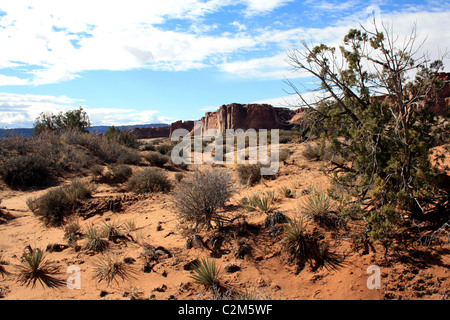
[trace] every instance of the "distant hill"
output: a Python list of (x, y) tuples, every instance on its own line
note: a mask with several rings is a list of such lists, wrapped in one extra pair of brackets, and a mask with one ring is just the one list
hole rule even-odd
[[(31, 137), (33, 132), (33, 128), (16, 128), (14, 129), (0, 129), (0, 138), (4, 138), (10, 136), (20, 136)], [(148, 124), (136, 125), (114, 126), (122, 131), (126, 131), (131, 130), (138, 128), (143, 128), (160, 127), (171, 126), (167, 124), (156, 123), (158, 124)], [(88, 129), (89, 132), (99, 134), (104, 133), (108, 130), (109, 126), (93, 126)]]

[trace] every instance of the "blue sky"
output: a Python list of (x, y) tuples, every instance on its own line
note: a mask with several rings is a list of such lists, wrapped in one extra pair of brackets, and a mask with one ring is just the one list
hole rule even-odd
[[(30, 127), (41, 112), (59, 112), (81, 106), (87, 111), (94, 125), (114, 125), (171, 122), (177, 120), (197, 120), (206, 112), (216, 110), (221, 104), (265, 102), (278, 106), (295, 103), (285, 91), (289, 89), (283, 82), (284, 77), (306, 87), (310, 80), (301, 74), (292, 73), (285, 52), (292, 47), (300, 48), (300, 40), (304, 39), (313, 44), (322, 42), (337, 46), (347, 31), (361, 23), (365, 24), (369, 13), (375, 12), (380, 19), (393, 23), (397, 34), (408, 34), (412, 25), (416, 22), (419, 37), (427, 39), (424, 49), (437, 58), (438, 53), (450, 48), (450, 3), (446, 1), (417, 1), (349, 0), (345, 1), (323, 0), (163, 0), (64, 0), (0, 0), (0, 128)], [(450, 65), (448, 59), (443, 63)]]

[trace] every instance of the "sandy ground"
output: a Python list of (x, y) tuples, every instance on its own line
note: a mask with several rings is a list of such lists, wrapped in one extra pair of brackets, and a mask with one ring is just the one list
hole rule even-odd
[[(385, 262), (383, 249), (379, 248), (374, 252), (352, 251), (350, 241), (346, 239), (335, 239), (329, 234), (325, 235), (335, 252), (346, 255), (344, 260), (336, 270), (323, 268), (313, 271), (308, 265), (297, 274), (296, 269), (287, 259), (280, 242), (280, 237), (271, 237), (263, 226), (265, 214), (246, 211), (236, 206), (244, 196), (258, 190), (276, 190), (285, 185), (298, 193), (295, 199), (280, 199), (279, 210), (290, 216), (295, 215), (297, 203), (302, 200), (301, 190), (309, 187), (326, 188), (330, 183), (327, 177), (320, 171), (321, 163), (308, 161), (300, 155), (304, 145), (288, 145), (294, 153), (286, 165), (281, 165), (278, 177), (274, 180), (268, 180), (249, 189), (242, 187), (230, 203), (231, 209), (230, 215), (244, 214), (248, 224), (257, 227), (258, 232), (249, 232), (245, 235), (224, 241), (220, 254), (213, 257), (221, 271), (221, 282), (227, 289), (255, 291), (266, 298), (287, 300), (308, 299), (359, 299), (368, 300), (391, 299), (448, 299), (450, 266), (450, 253), (448, 244), (433, 252), (423, 252), (405, 262), (398, 259)], [(0, 225), (0, 250), (6, 263), (3, 268), (10, 273), (0, 278), (0, 297), (4, 299), (127, 299), (133, 297), (144, 299), (210, 299), (210, 293), (191, 279), (189, 270), (185, 270), (185, 265), (194, 259), (211, 256), (211, 251), (203, 247), (185, 249), (186, 235), (179, 223), (171, 205), (171, 195), (157, 194), (144, 196), (127, 204), (122, 212), (105, 212), (85, 219), (77, 218), (82, 229), (89, 224), (100, 225), (105, 221), (114, 222), (135, 221), (137, 229), (130, 233), (133, 240), (119, 240), (117, 244), (110, 242), (109, 252), (135, 259), (131, 266), (136, 271), (135, 278), (108, 285), (93, 279), (94, 265), (102, 255), (67, 248), (59, 252), (48, 253), (47, 258), (56, 263), (60, 270), (56, 278), (66, 281), (72, 274), (66, 272), (69, 266), (76, 266), (80, 268), (81, 289), (71, 289), (64, 285), (56, 289), (43, 288), (39, 283), (35, 288), (23, 286), (16, 282), (16, 265), (26, 245), (45, 249), (48, 244), (65, 244), (63, 228), (47, 228), (29, 209), (26, 203), (27, 198), (41, 195), (45, 190), (22, 192), (5, 189), (0, 192), (2, 207), (15, 217), (7, 223)], [(106, 201), (112, 197), (125, 195), (120, 185), (99, 184), (93, 197), (99, 201)], [(148, 274), (141, 269), (147, 260), (145, 248), (163, 246), (172, 256), (160, 252), (159, 261)], [(381, 289), (369, 289), (367, 282), (372, 273), (366, 272), (370, 265), (377, 265), (381, 273)], [(233, 253), (239, 239), (251, 244), (252, 254), (241, 259), (235, 257)], [(232, 273), (225, 272), (224, 267), (227, 263), (235, 263), (240, 269)], [(201, 234), (206, 240), (214, 231)]]

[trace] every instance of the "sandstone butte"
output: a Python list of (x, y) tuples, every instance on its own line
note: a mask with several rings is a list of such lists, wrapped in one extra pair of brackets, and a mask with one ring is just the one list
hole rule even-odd
[[(201, 126), (201, 132), (204, 133), (210, 129), (217, 129), (223, 133), (227, 129), (241, 129), (246, 130), (252, 128), (256, 130), (265, 129), (277, 129), (288, 130), (299, 123), (305, 109), (301, 108), (295, 109), (275, 107), (268, 104), (247, 104), (231, 103), (233, 104), (223, 105), (215, 112), (207, 112), (204, 117), (197, 121), (185, 121), (179, 120), (174, 122), (170, 125), (162, 127), (142, 128), (134, 129), (131, 131), (138, 139), (155, 138), (163, 138), (170, 137), (175, 130), (181, 128), (192, 132), (195, 126)], [(450, 73), (439, 73), (438, 76), (444, 83), (444, 87), (438, 96), (434, 105), (431, 109), (437, 116), (443, 116), (446, 107), (450, 106)], [(384, 100), (386, 96), (374, 97), (374, 100)]]

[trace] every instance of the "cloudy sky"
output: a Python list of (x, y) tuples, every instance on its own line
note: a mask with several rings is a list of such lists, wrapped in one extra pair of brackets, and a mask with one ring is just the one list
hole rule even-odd
[[(221, 104), (263, 102), (281, 105), (290, 102), (283, 79), (287, 78), (300, 85), (307, 85), (310, 80), (302, 75), (293, 73), (287, 62), (286, 50), (294, 47), (299, 48), (302, 39), (312, 43), (339, 45), (343, 36), (351, 28), (366, 23), (369, 14), (374, 13), (384, 21), (392, 22), (397, 34), (407, 34), (415, 22), (420, 38), (427, 38), (424, 49), (435, 55), (450, 48), (450, 5), (449, 1), (318, 0), (172, 0), (0, 0), (0, 128), (32, 127), (35, 118), (42, 112), (57, 112), (83, 106), (94, 125), (110, 125), (154, 123), (199, 119), (207, 111), (216, 110)], [(447, 71), (450, 62), (446, 59)]]

